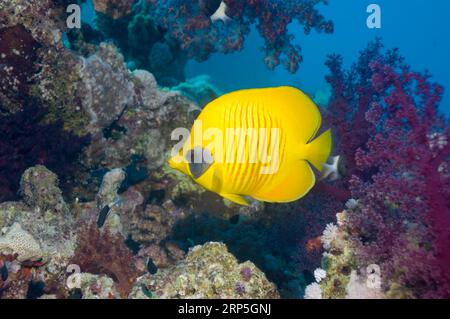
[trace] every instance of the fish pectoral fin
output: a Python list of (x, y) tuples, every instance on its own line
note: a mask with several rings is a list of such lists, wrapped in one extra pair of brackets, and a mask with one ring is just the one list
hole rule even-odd
[(234, 194), (220, 194), (222, 197), (240, 205), (249, 206), (249, 204), (243, 196)]

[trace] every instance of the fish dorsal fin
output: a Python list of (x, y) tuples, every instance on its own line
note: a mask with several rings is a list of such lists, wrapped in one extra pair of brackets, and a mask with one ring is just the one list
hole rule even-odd
[(240, 205), (249, 206), (249, 204), (243, 196), (234, 194), (220, 194), (222, 197)]

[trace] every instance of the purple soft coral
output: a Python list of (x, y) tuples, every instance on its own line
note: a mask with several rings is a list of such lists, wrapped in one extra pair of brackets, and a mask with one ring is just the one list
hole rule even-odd
[(448, 120), (437, 111), (443, 90), (441, 86), (429, 82), (429, 76), (411, 71), (394, 49), (382, 55), (380, 41), (375, 41), (363, 52), (359, 61), (347, 74), (341, 70), (341, 58), (334, 56), (329, 58), (328, 65), (333, 73), (327, 80), (332, 85), (333, 95), (328, 111), (327, 119), (334, 126), (338, 136), (337, 151), (348, 156), (348, 176), (334, 187), (350, 187), (352, 197), (359, 200), (359, 207), (348, 210), (348, 224), (356, 257), (363, 263), (376, 263), (380, 265), (387, 284), (395, 282), (417, 297), (450, 297), (450, 277), (448, 269), (450, 262), (450, 216), (449, 207), (450, 183), (449, 164), (450, 152)]

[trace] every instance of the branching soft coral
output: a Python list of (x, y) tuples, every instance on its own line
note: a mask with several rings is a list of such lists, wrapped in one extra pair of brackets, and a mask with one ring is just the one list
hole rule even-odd
[(172, 37), (180, 42), (181, 46), (189, 55), (200, 61), (207, 59), (211, 53), (218, 52), (227, 53), (242, 50), (244, 39), (249, 33), (252, 25), (256, 24), (258, 31), (264, 39), (265, 63), (271, 70), (282, 63), (291, 72), (296, 72), (302, 59), (299, 46), (292, 44), (294, 36), (288, 33), (288, 25), (296, 19), (303, 26), (306, 34), (312, 29), (329, 33), (333, 32), (333, 24), (325, 19), (314, 7), (320, 2), (326, 3), (326, 1), (296, 0), (255, 0), (249, 1), (227, 0), (223, 1), (227, 6), (226, 14), (230, 19), (225, 22), (221, 21), (212, 22), (210, 18), (212, 13), (207, 4), (212, 1), (168, 0), (163, 1), (151, 0), (146, 0), (152, 11), (152, 16), (159, 25), (167, 30)]
[(78, 245), (71, 263), (79, 265), (82, 272), (97, 274), (104, 274), (112, 278), (117, 285), (117, 289), (120, 293), (122, 297), (126, 298), (131, 290), (136, 279), (141, 273), (137, 270), (133, 261), (134, 257), (130, 249), (126, 246), (124, 238), (120, 234), (115, 235), (110, 233), (108, 229), (99, 230), (95, 225), (82, 225), (78, 234)]
[(437, 110), (442, 94), (442, 87), (429, 81), (429, 75), (411, 71), (395, 50), (382, 54), (381, 43), (376, 41), (363, 51), (359, 62), (353, 66), (350, 72), (341, 71), (341, 58), (334, 56), (327, 62), (333, 74), (327, 79), (333, 89), (333, 96), (328, 111), (328, 120), (335, 128), (338, 152), (347, 156), (349, 164), (347, 176), (340, 186), (349, 186), (353, 198), (358, 199), (358, 206), (348, 210), (348, 226), (355, 255), (362, 266), (374, 263), (380, 264), (386, 289), (402, 287), (404, 294), (417, 297), (450, 297), (450, 276), (448, 268), (450, 264), (450, 213), (449, 208), (450, 182), (449, 165), (450, 153), (448, 120)]

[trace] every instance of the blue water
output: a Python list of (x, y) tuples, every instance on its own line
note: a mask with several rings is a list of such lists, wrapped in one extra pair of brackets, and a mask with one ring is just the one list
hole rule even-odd
[[(434, 80), (445, 86), (444, 99), (440, 108), (450, 117), (450, 0), (435, 0), (431, 1), (421, 0), (330, 0), (330, 5), (317, 7), (325, 17), (335, 22), (335, 34), (321, 34), (313, 33), (306, 37), (298, 25), (292, 24), (290, 30), (296, 37), (295, 42), (302, 46), (304, 61), (297, 73), (293, 75), (280, 67), (273, 71), (268, 70), (263, 63), (263, 54), (259, 49), (264, 42), (257, 32), (253, 31), (246, 41), (242, 52), (227, 55), (215, 54), (208, 61), (201, 63), (191, 61), (186, 68), (188, 77), (204, 74), (210, 75), (212, 82), (224, 91), (246, 88), (282, 85), (291, 85), (296, 86), (311, 94), (326, 88), (324, 77), (328, 70), (324, 64), (327, 54), (334, 53), (342, 53), (346, 66), (357, 60), (358, 52), (366, 46), (368, 42), (376, 37), (381, 37), (386, 47), (397, 47), (415, 71), (430, 70)], [(367, 14), (366, 9), (370, 3), (380, 4), (382, 11), (382, 29), (368, 29), (366, 25)]]

